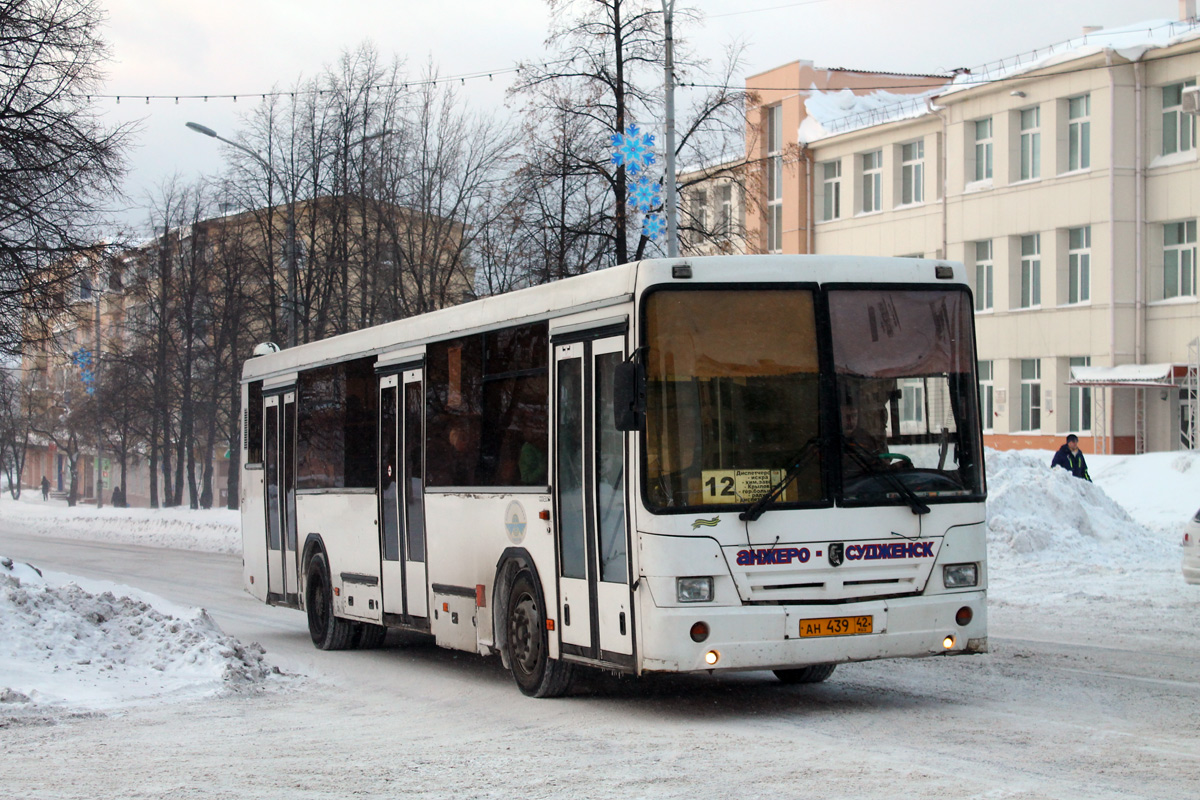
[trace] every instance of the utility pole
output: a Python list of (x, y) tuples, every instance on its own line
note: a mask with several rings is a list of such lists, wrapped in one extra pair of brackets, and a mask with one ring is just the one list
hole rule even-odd
[(99, 285), (100, 275), (97, 271), (96, 279), (93, 283), (93, 292), (95, 299), (95, 323), (94, 338), (95, 354), (92, 367), (93, 371), (92, 385), (95, 416), (96, 451), (95, 460), (95, 484), (97, 510), (103, 507), (103, 472), (102, 468), (103, 440), (101, 401), (101, 393), (96, 390), (100, 376), (101, 342), (101, 293)]
[(661, 0), (664, 14), (665, 48), (664, 86), (665, 94), (665, 169), (664, 183), (666, 191), (665, 198), (665, 207), (667, 230), (668, 257), (674, 258), (679, 256), (677, 237), (677, 206), (675, 160), (675, 132), (673, 40), (673, 12), (676, 0)]

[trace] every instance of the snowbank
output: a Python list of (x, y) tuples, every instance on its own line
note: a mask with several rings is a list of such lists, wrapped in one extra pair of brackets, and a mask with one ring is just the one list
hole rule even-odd
[(17, 502), (7, 495), (0, 501), (0, 519), (11, 519), (31, 528), (30, 532), (66, 538), (117, 542), (175, 549), (235, 554), (241, 552), (240, 519), (238, 511), (225, 509), (193, 510), (186, 508), (169, 508), (165, 509), (96, 507), (92, 504), (69, 507), (60, 500), (43, 501), (37, 491), (25, 491)]
[(106, 591), (94, 595), (72, 582), (60, 583), (31, 566), (0, 557), (0, 718), (112, 709), (147, 701), (177, 701), (260, 686), (276, 671), (264, 663), (262, 647), (225, 636), (205, 611), (198, 608), (178, 614), (165, 612), (144, 601)]

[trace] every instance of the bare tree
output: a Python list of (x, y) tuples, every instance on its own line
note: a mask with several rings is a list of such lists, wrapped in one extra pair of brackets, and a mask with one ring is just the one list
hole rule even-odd
[[(603, 266), (641, 258), (649, 244), (633, 223), (627, 204), (631, 176), (611, 159), (611, 138), (636, 123), (646, 130), (661, 118), (664, 57), (661, 5), (655, 0), (547, 0), (553, 14), (548, 63), (522, 63), (521, 79), (512, 91), (528, 105), (530, 124), (544, 132), (530, 141), (557, 141), (553, 149), (535, 148), (529, 155), (529, 175), (542, 177), (541, 188), (580, 205), (572, 212), (559, 208), (560, 243), (549, 255), (563, 254), (561, 238), (571, 235), (601, 235), (607, 240)], [(683, 37), (675, 37), (676, 76), (681, 84), (702, 85), (680, 108), (676, 153), (680, 163), (700, 168), (728, 159), (743, 142), (745, 95), (730, 82), (740, 62), (740, 47), (731, 47), (716, 78), (708, 80), (708, 63), (689, 54)], [(595, 206), (595, 188), (588, 183), (597, 181), (607, 189), (607, 203)], [(678, 10), (675, 31), (682, 29), (678, 22), (696, 18), (694, 11)], [(553, 262), (545, 270), (550, 277), (563, 273)], [(554, 153), (553, 169), (546, 174), (547, 153)], [(568, 180), (583, 186), (568, 190)]]
[(26, 454), (32, 432), (33, 412), (35, 408), (32, 395), (33, 385), (30, 375), (17, 368), (0, 368), (0, 466), (9, 485), (10, 493), (14, 499), (19, 499), (21, 490), (21, 480), (24, 470)]
[(105, 16), (95, 0), (0, 0), (0, 275), (0, 352), (18, 353), (27, 339), (48, 337), (51, 322), (65, 312), (70, 301), (66, 290), (79, 276), (85, 261), (75, 258), (99, 240), (100, 210), (116, 195), (131, 127), (105, 127), (90, 96), (96, 93), (103, 77), (100, 67), (108, 55), (99, 34)]

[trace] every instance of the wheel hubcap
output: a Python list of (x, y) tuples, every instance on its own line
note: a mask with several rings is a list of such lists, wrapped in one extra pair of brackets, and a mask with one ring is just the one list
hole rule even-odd
[(535, 601), (527, 594), (521, 596), (514, 607), (509, 628), (510, 651), (515, 664), (526, 674), (531, 674), (536, 665), (539, 653), (540, 643), (535, 627), (537, 617)]

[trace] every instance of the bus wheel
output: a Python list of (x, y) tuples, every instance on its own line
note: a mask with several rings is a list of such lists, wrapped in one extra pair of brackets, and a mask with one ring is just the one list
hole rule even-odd
[(793, 669), (778, 669), (773, 671), (778, 679), (787, 684), (807, 684), (823, 682), (833, 674), (837, 664), (817, 664), (801, 668)]
[(387, 633), (387, 628), (382, 625), (378, 625), (370, 623), (360, 623), (358, 632), (355, 638), (355, 647), (359, 649), (372, 649), (377, 648), (382, 645)]
[(305, 595), (309, 629), (312, 640), (316, 647), (323, 650), (342, 650), (352, 646), (355, 632), (355, 624), (337, 617), (333, 614), (333, 594), (327, 563), (323, 553), (316, 553), (309, 562)]
[(545, 613), (529, 572), (522, 571), (514, 580), (508, 598), (506, 627), (509, 668), (520, 690), (527, 696), (543, 698), (562, 696), (569, 688), (572, 672), (572, 664), (548, 658), (548, 639)]

